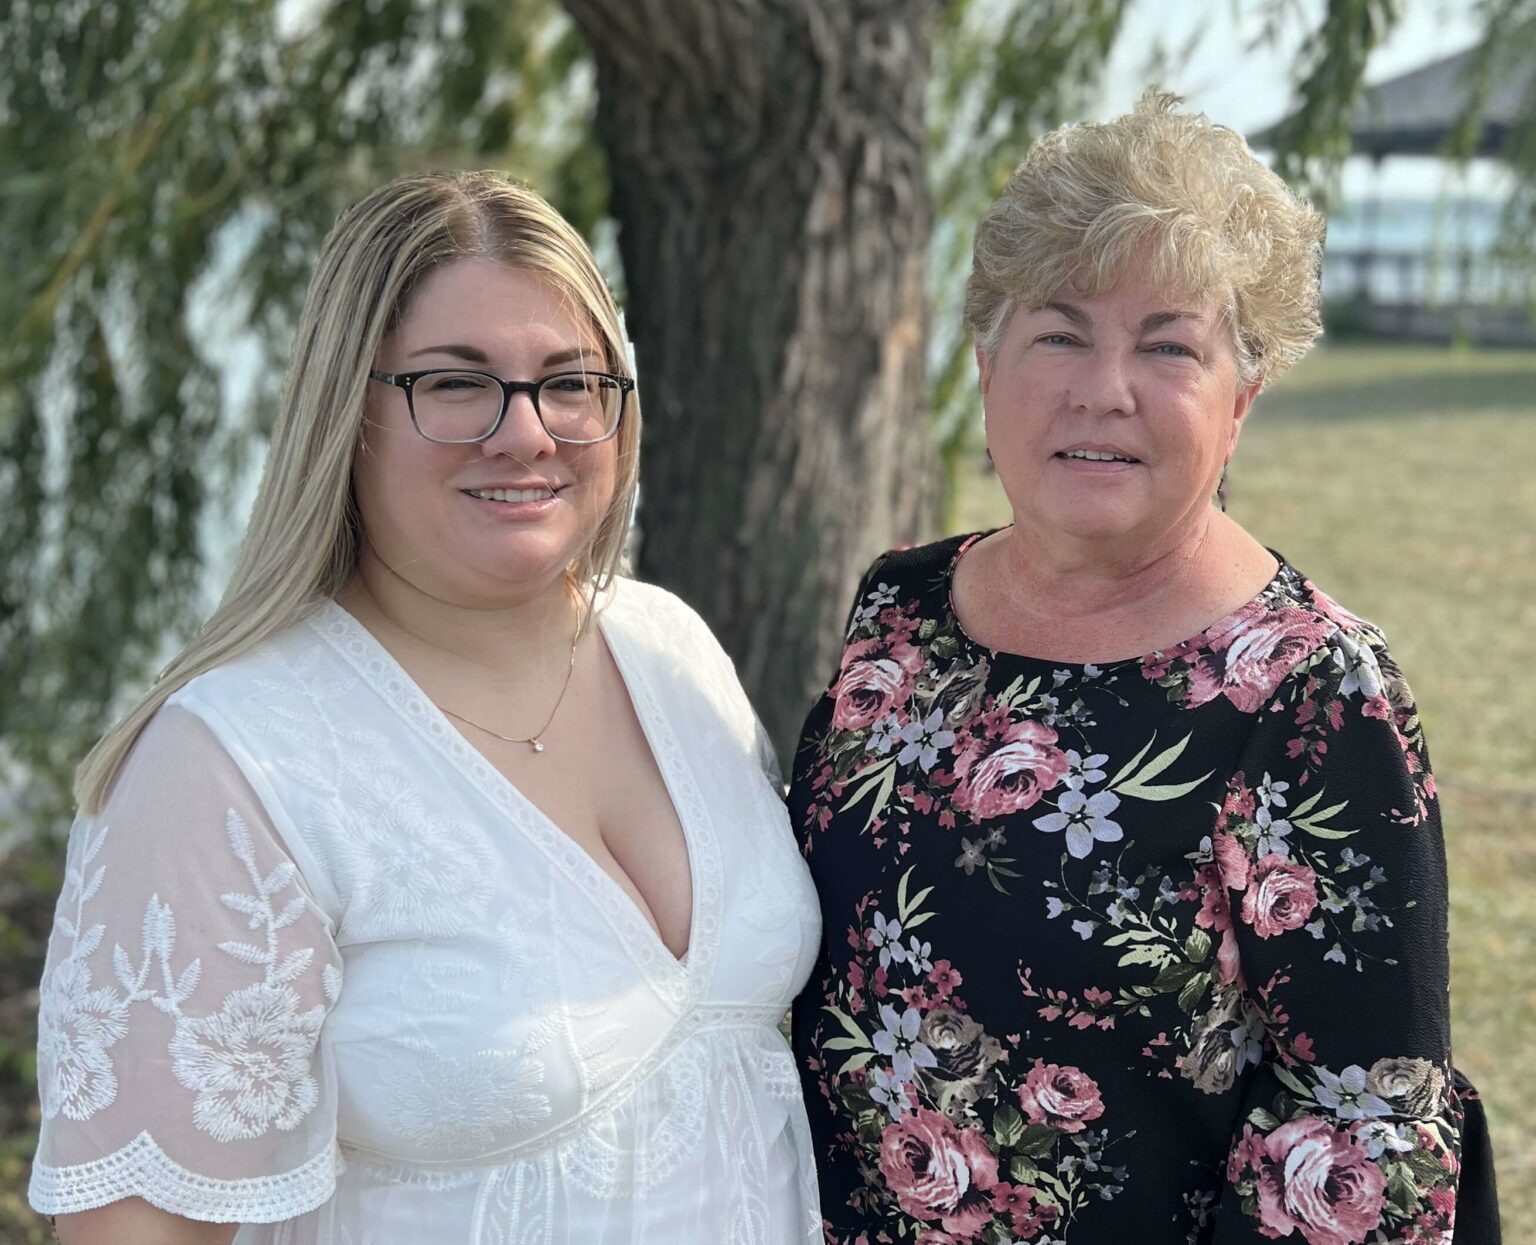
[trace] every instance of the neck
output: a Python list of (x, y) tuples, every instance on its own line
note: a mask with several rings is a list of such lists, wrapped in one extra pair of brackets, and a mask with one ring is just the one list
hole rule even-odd
[(1054, 624), (1087, 622), (1100, 629), (1111, 619), (1137, 614), (1156, 601), (1185, 597), (1205, 582), (1224, 556), (1230, 520), (1207, 506), (1207, 513), (1195, 516), (1193, 522), (1149, 545), (1129, 549), (1122, 543), (1075, 542), (1071, 544), (1040, 540), (1018, 525), (1008, 530), (1001, 555), (1012, 582), (1026, 589), (1020, 596), (1024, 602), (1049, 602), (1049, 615)]
[(563, 576), (509, 599), (490, 604), (465, 604), (443, 598), (391, 568), (366, 541), (357, 570), (336, 598), (400, 658), (402, 647), (437, 661), (468, 668), (493, 685), (517, 679), (520, 672), (552, 663), (564, 665), (563, 653), (570, 649), (582, 607), (569, 591)]

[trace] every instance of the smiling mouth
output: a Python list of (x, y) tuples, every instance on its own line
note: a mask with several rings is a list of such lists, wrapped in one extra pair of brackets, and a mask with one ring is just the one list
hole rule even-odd
[(1118, 462), (1132, 464), (1141, 462), (1136, 457), (1109, 451), (1081, 450), (1072, 450), (1055, 453), (1054, 457), (1065, 460), (1101, 462)]
[(478, 500), (518, 503), (525, 503), (552, 499), (556, 495), (556, 491), (546, 487), (525, 489), (469, 489), (461, 490), (464, 494)]

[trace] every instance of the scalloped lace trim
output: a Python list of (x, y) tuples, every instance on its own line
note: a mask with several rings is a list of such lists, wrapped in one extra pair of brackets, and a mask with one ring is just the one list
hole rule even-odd
[(90, 1210), (128, 1197), (140, 1197), (164, 1211), (202, 1222), (269, 1223), (289, 1219), (315, 1209), (331, 1197), (344, 1163), (335, 1147), (319, 1153), (298, 1168), (277, 1175), (236, 1179), (216, 1179), (191, 1172), (167, 1156), (146, 1130), (111, 1155), (86, 1163), (60, 1168), (34, 1163), (29, 1189), (29, 1202), (40, 1214), (55, 1215)]

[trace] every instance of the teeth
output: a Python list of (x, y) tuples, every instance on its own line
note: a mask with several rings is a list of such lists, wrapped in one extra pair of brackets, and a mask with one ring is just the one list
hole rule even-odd
[(554, 495), (549, 488), (534, 488), (536, 489), (518, 490), (492, 489), (488, 490), (466, 490), (471, 496), (481, 500), (491, 500), (501, 502), (531, 502), (550, 498)]
[(1089, 461), (1110, 461), (1131, 462), (1135, 460), (1130, 457), (1113, 453), (1088, 450), (1075, 450), (1064, 453), (1064, 457), (1071, 459), (1081, 459)]

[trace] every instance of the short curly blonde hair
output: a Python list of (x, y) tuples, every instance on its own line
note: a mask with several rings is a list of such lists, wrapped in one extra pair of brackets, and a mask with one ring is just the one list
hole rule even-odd
[(1068, 282), (1086, 297), (1107, 290), (1134, 264), (1162, 288), (1221, 299), (1232, 327), (1241, 383), (1270, 383), (1303, 356), (1320, 333), (1320, 270), (1324, 218), (1252, 155), (1241, 135), (1198, 114), (1181, 113), (1176, 95), (1150, 89), (1131, 112), (1109, 123), (1063, 126), (1036, 141), (978, 227), (965, 303), (965, 321), (983, 355), (994, 355), (1016, 307), (1041, 307)]

